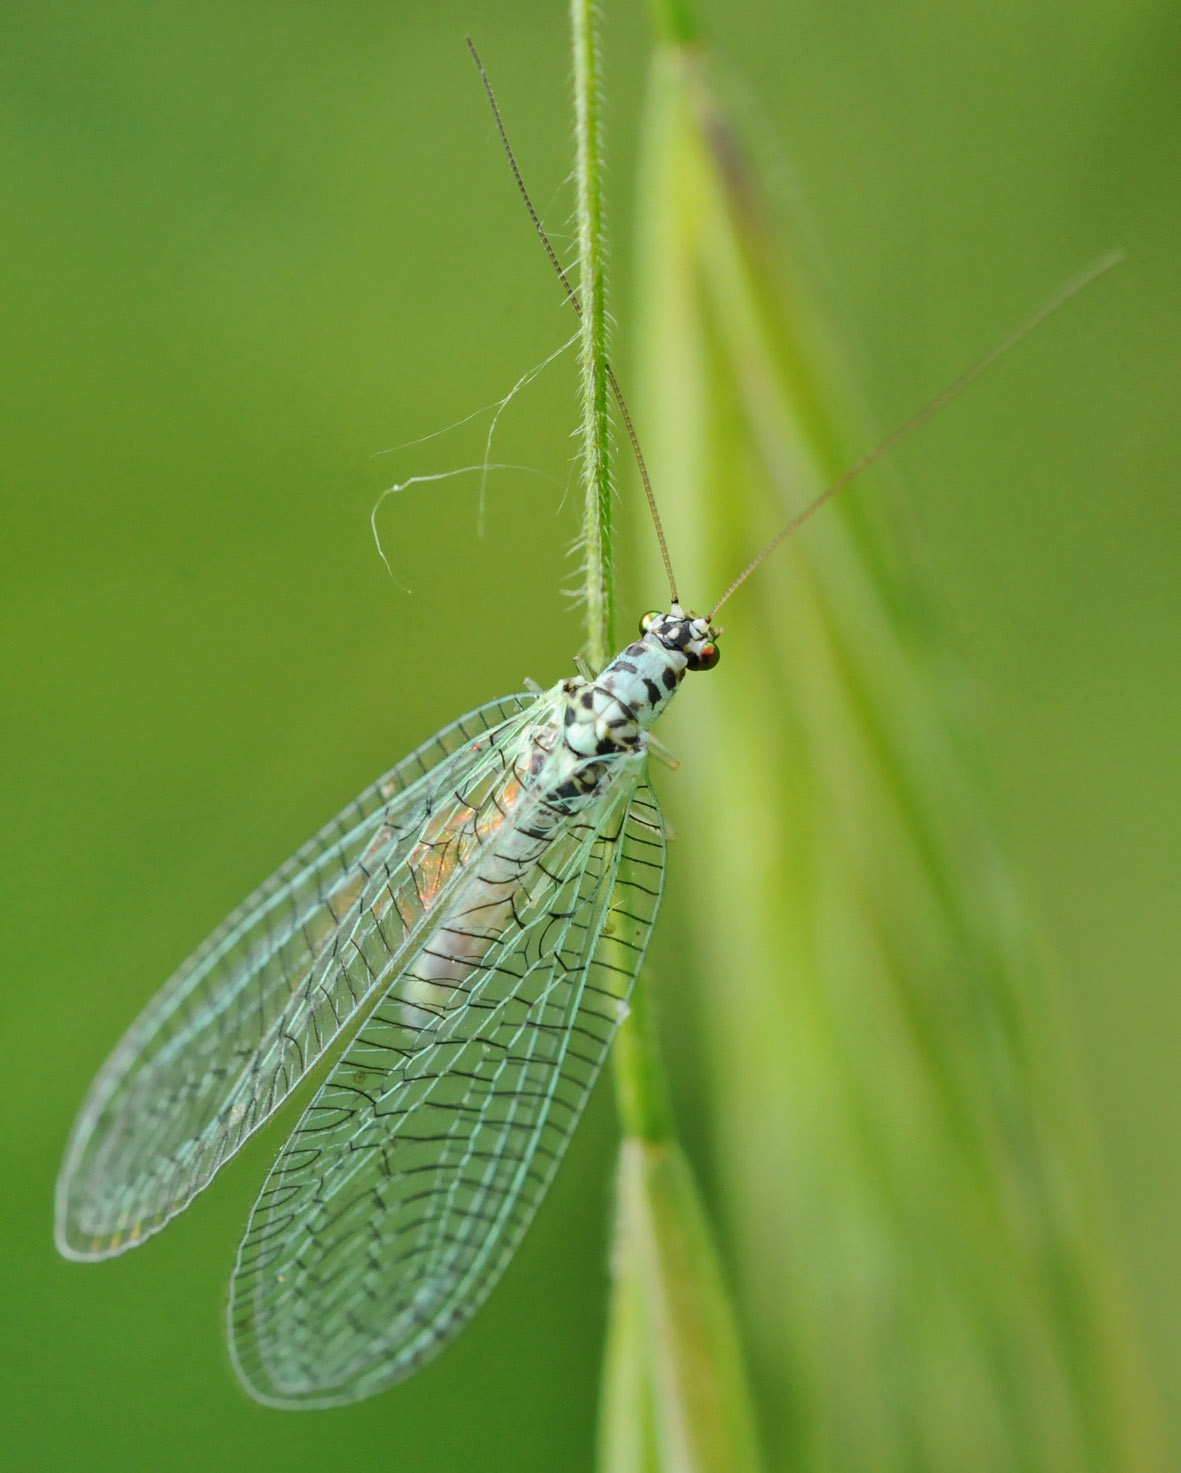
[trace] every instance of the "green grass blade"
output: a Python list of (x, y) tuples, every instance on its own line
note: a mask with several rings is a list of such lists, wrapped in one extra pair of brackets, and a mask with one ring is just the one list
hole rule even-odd
[[(685, 979), (704, 1029), (723, 1205), (773, 1449), (792, 1470), (1107, 1470), (1141, 1467), (1146, 1421), (1126, 1383), (1102, 1240), (1086, 1190), (1057, 1063), (1054, 1022), (1037, 975), (1019, 899), (981, 798), (971, 747), (957, 733), (924, 605), (894, 569), (880, 472), (826, 510), (725, 608), (724, 665), (670, 715), (667, 740), (684, 763), (671, 808), (684, 841), (675, 854), (693, 962)], [(666, 44), (653, 69), (640, 193), (641, 425), (686, 602), (707, 606), (761, 543), (871, 442), (854, 431), (824, 333), (761, 219), (757, 188), (704, 76), (699, 49)]]
[(613, 1270), (614, 1282), (600, 1434), (600, 1473), (756, 1473), (761, 1466), (737, 1332), (705, 1216), (687, 1161), (676, 1143), (656, 1143), (629, 1136), (622, 1147)]

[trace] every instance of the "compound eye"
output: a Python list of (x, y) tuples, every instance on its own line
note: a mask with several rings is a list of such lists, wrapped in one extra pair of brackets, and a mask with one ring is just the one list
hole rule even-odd
[(720, 660), (720, 651), (717, 645), (711, 642), (702, 646), (698, 656), (698, 669), (707, 670), (714, 668)]
[(663, 612), (659, 610), (653, 610), (644, 614), (639, 621), (639, 630), (641, 634), (645, 634), (653, 624), (663, 618)]

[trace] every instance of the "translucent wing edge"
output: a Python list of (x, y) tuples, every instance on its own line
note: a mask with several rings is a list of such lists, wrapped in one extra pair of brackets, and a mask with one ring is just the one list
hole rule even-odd
[[(326, 841), (343, 842), (347, 837), (384, 822), (392, 806), (412, 802), (417, 788), (460, 750), (444, 751), (434, 763), (422, 763), (423, 755), (477, 718), (486, 721), (484, 731), (491, 732), (520, 716), (539, 699), (528, 693), (514, 693), (476, 707), (420, 744), (348, 803), (343, 811), (359, 806), (418, 762), (422, 771), (398, 789), (393, 798), (342, 835), (337, 829), (339, 815), (325, 824), (237, 906), (152, 996), (103, 1063), (73, 1123), (54, 1191), (54, 1239), (58, 1252), (69, 1261), (96, 1262), (120, 1256), (158, 1233), (204, 1191), (228, 1161), (262, 1128), (301, 1082), (297, 1080), (218, 1163), (182, 1203), (145, 1221), (141, 1231), (118, 1242), (105, 1241), (100, 1247), (80, 1245), (72, 1235), (71, 1188), (89, 1142), (109, 1102), (178, 1000), (201, 979), (200, 964), (235, 934), (240, 934), (264, 906), (270, 906), (306, 873), (315, 855), (325, 852)], [(309, 1065), (310, 1071), (339, 1035), (339, 1029)], [(495, 711), (499, 719), (486, 720)]]

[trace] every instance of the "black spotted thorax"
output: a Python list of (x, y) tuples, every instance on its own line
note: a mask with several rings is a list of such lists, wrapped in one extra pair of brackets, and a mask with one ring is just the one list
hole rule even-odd
[(641, 619), (639, 638), (627, 646), (593, 680), (575, 676), (558, 686), (562, 735), (552, 745), (538, 775), (542, 789), (564, 810), (594, 797), (618, 759), (646, 755), (648, 730), (657, 721), (677, 691), (686, 672), (713, 668), (718, 662), (717, 632), (706, 618), (695, 616), (674, 603), (667, 612), (653, 611)]

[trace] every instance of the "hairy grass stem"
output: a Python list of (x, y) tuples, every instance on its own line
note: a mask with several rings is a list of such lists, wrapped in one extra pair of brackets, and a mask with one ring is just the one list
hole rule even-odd
[(593, 0), (571, 0), (574, 73), (576, 213), (581, 310), (580, 373), (582, 411), (582, 447), (585, 511), (583, 520), (584, 574), (588, 659), (593, 669), (602, 669), (614, 650), (614, 573), (613, 568), (610, 385), (607, 346), (606, 249), (601, 65)]
[[(623, 1132), (613, 1259), (613, 1287), (604, 1373), (599, 1460), (600, 1473), (758, 1473), (759, 1464), (753, 1418), (733, 1316), (707, 1221), (689, 1166), (676, 1137), (650, 1012), (649, 978), (640, 977), (630, 1016), (620, 1031), (612, 1057)], [(588, 659), (600, 670), (614, 648), (610, 433), (611, 372), (607, 355), (601, 73), (593, 7), (588, 0), (573, 0), (577, 216), (581, 294), (581, 361), (585, 584)]]

